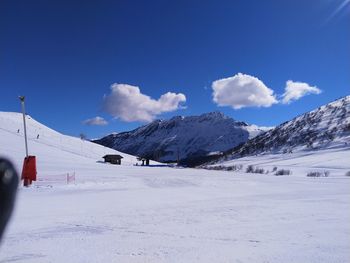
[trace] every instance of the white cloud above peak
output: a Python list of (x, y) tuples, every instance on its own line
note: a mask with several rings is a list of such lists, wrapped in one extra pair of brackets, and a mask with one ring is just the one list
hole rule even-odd
[(108, 123), (104, 118), (97, 116), (96, 117), (83, 121), (83, 124), (93, 126), (93, 125), (98, 126), (103, 126), (108, 124)]
[(231, 77), (217, 80), (212, 83), (213, 95), (213, 101), (220, 106), (229, 106), (235, 109), (238, 109), (246, 107), (269, 107), (274, 104), (278, 102), (274, 94), (274, 91), (266, 86), (262, 81), (255, 77), (247, 74), (239, 73)]
[(152, 99), (151, 97), (141, 93), (139, 87), (126, 84), (118, 84), (116, 83), (110, 86), (111, 91), (110, 94), (104, 96), (103, 106), (103, 110), (115, 117), (127, 122), (139, 121), (144, 122), (149, 122), (155, 119), (157, 115), (161, 114), (161, 113), (174, 111), (182, 107), (181, 104), (186, 102), (186, 96), (181, 93), (176, 93), (168, 92), (160, 96), (159, 100)]
[(297, 100), (306, 95), (311, 94), (320, 94), (322, 91), (318, 88), (315, 86), (310, 86), (309, 84), (302, 82), (295, 82), (289, 79), (286, 83), (285, 91), (283, 95), (282, 94), (282, 98), (281, 102), (284, 104), (288, 104), (292, 102), (293, 101)]

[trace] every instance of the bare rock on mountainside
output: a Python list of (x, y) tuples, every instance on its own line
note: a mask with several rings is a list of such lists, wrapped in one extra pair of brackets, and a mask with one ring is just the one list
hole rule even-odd
[(251, 155), (277, 153), (290, 153), (298, 151), (315, 151), (319, 150), (340, 147), (338, 148), (350, 147), (350, 96), (346, 96), (295, 118), (279, 125), (273, 129), (267, 131), (247, 141), (244, 145), (240, 145), (228, 151), (215, 162), (225, 161)]
[(237, 121), (219, 112), (212, 112), (196, 116), (187, 116), (189, 117), (178, 116), (174, 117), (169, 120), (156, 120), (149, 124), (138, 128), (132, 131), (115, 134), (111, 134), (93, 142), (134, 155), (143, 156), (162, 162), (175, 162), (178, 160), (183, 164), (192, 166), (204, 160), (209, 160), (219, 155), (223, 152), (245, 142), (264, 131), (255, 125), (251, 126), (244, 122)]

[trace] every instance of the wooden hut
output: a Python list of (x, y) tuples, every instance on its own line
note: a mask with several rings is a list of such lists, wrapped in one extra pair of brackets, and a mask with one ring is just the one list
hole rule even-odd
[(120, 155), (110, 154), (108, 154), (102, 157), (106, 163), (107, 162), (108, 162), (112, 164), (121, 165), (121, 159), (124, 158)]

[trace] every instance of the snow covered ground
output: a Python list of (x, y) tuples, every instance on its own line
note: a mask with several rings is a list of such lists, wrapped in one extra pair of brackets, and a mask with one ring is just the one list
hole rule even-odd
[[(330, 177), (312, 178), (305, 176), (305, 167), (319, 165), (310, 155), (307, 159), (279, 160), (276, 166), (295, 168), (291, 176), (275, 176), (271, 174), (248, 174), (240, 172), (227, 172), (196, 169), (179, 169), (164, 167), (148, 167), (132, 166), (136, 161), (135, 157), (120, 153), (125, 157), (121, 166), (107, 165), (100, 162), (103, 154), (115, 151), (52, 131), (31, 119), (29, 123), (29, 150), (38, 157), (38, 176), (72, 171), (76, 171), (76, 185), (57, 185), (20, 188), (15, 212), (0, 248), (0, 262), (235, 262), (350, 262), (350, 177), (344, 175), (349, 168), (346, 162), (333, 160), (349, 153), (343, 152), (337, 156), (325, 154), (322, 162), (330, 169), (330, 164), (335, 167)], [(13, 113), (0, 113), (0, 155), (10, 157), (20, 170), (24, 149), (22, 134), (16, 131), (22, 129), (20, 115)], [(272, 167), (275, 162), (266, 156), (266, 160)], [(40, 130), (40, 138), (36, 138)]]
[[(103, 161), (102, 157), (106, 154), (120, 154), (124, 157), (121, 162), (125, 165), (132, 165), (137, 162), (136, 157), (116, 151), (112, 149), (97, 145), (93, 143), (69, 136), (66, 136), (51, 129), (38, 122), (29, 116), (27, 116), (26, 120), (28, 128), (27, 132), (29, 149), (29, 154), (37, 156), (38, 175), (43, 172), (48, 173), (67, 172), (71, 172), (94, 162)], [(10, 112), (0, 112), (0, 154), (7, 154), (18, 166), (20, 170), (25, 153), (23, 134), (23, 123), (22, 114)], [(39, 138), (37, 139), (38, 134)]]
[(329, 172), (329, 176), (343, 176), (350, 171), (350, 147), (335, 148), (312, 151), (301, 151), (293, 153), (279, 154), (265, 154), (254, 156), (249, 156), (232, 160), (226, 161), (213, 165), (209, 165), (209, 167), (221, 166), (226, 167), (242, 165), (242, 171), (245, 171), (248, 166), (251, 165), (255, 168), (262, 168), (266, 172), (272, 173), (274, 168), (279, 170), (282, 169), (290, 170), (294, 176), (305, 176), (311, 172), (321, 172), (319, 173)]

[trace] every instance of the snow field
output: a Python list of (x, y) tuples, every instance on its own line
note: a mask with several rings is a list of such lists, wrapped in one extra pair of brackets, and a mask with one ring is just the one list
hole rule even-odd
[(20, 189), (16, 211), (1, 248), (1, 262), (10, 262), (16, 260), (20, 262), (216, 262), (348, 262), (350, 247), (350, 207), (349, 178), (315, 178), (288, 176), (247, 175), (243, 174), (233, 175), (229, 172), (223, 172), (187, 169), (151, 168), (140, 168), (137, 175), (133, 170), (116, 175), (110, 172), (111, 179), (107, 182), (87, 182), (65, 187)]
[[(288, 167), (293, 170), (292, 176), (279, 176), (193, 169), (178, 169), (163, 167), (148, 167), (132, 166), (137, 161), (135, 157), (119, 153), (125, 157), (120, 167), (101, 163), (101, 157), (107, 152), (117, 152), (106, 148), (57, 133), (31, 119), (28, 123), (29, 151), (38, 157), (38, 174), (55, 174), (76, 171), (76, 184), (69, 185), (35, 186), (28, 188), (20, 187), (15, 211), (0, 247), (0, 262), (140, 262), (288, 262), (292, 263), (309, 262), (350, 262), (350, 177), (344, 176), (349, 167), (346, 161), (347, 152), (323, 152), (323, 155), (297, 156), (288, 158), (275, 156), (247, 157), (244, 165), (251, 164), (283, 167)], [(0, 113), (0, 155), (10, 158), (20, 171), (24, 155), (23, 137), (16, 132), (22, 121), (19, 114)], [(305, 176), (306, 169), (333, 169), (329, 178), (310, 178)], [(40, 139), (35, 139), (40, 127)]]

